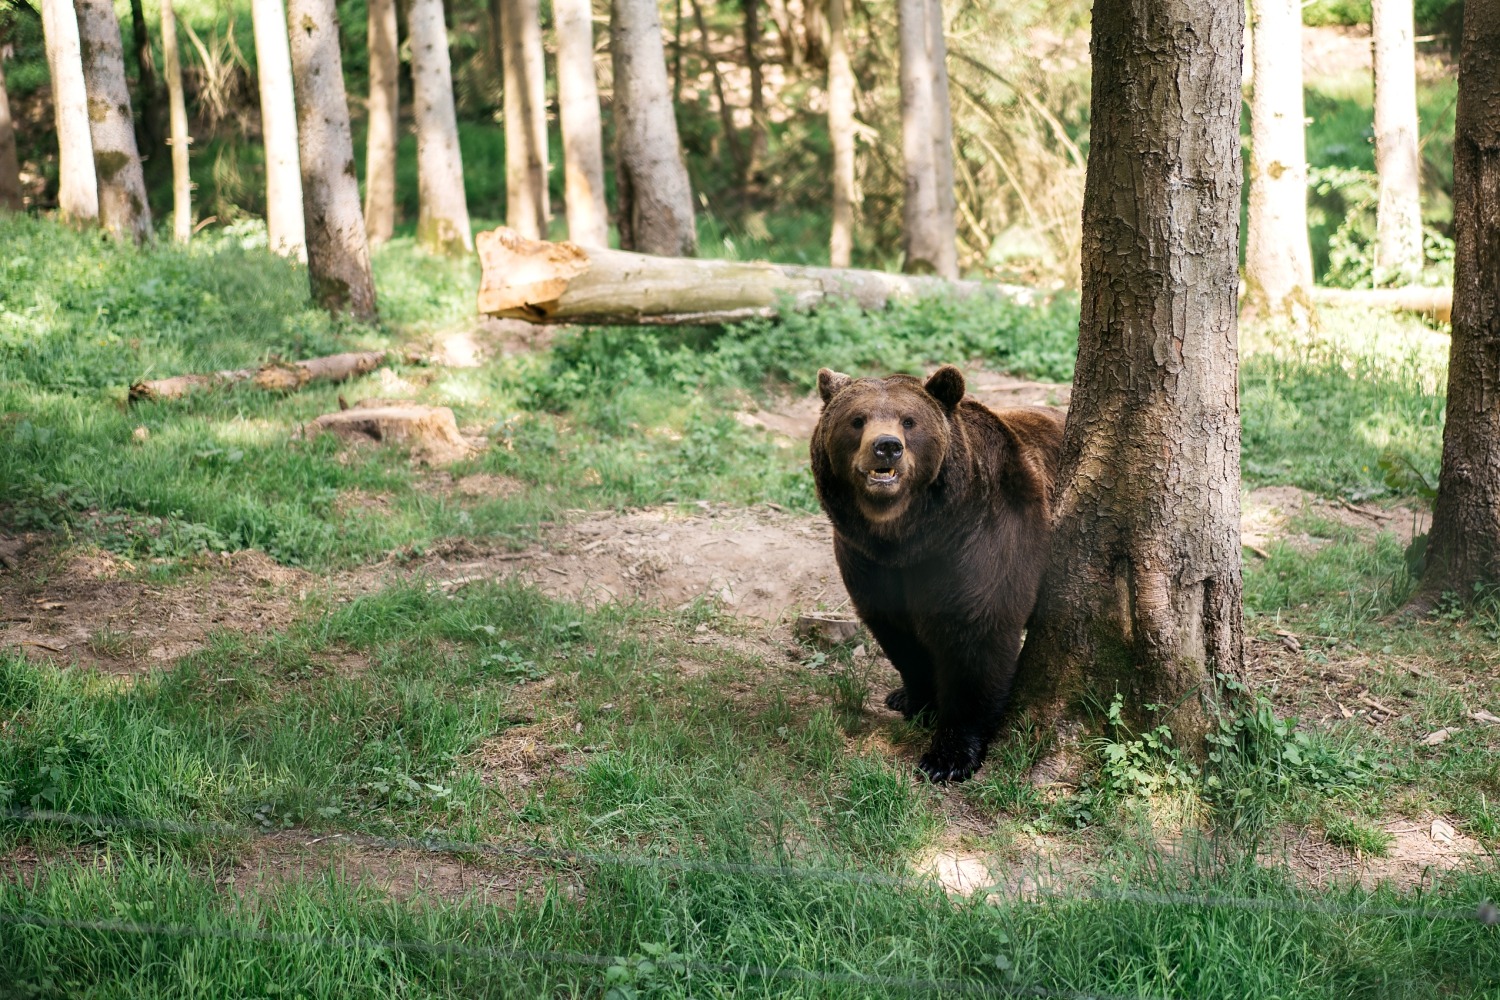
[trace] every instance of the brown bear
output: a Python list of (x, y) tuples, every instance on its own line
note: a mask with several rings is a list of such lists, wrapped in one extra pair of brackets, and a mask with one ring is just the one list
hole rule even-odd
[(908, 375), (858, 379), (823, 368), (817, 377), (823, 408), (811, 442), (811, 464), (818, 496), (834, 527), (836, 560), (853, 605), (903, 679), (903, 686), (889, 693), (886, 704), (910, 720), (931, 711), (936, 731), (918, 767), (933, 781), (962, 781), (981, 765), (1009, 693), (1025, 628), (1035, 606), (1048, 546), (1051, 495), (1061, 446), (1063, 415), (1045, 406), (991, 410), (969, 396), (960, 370), (945, 365), (924, 382)]

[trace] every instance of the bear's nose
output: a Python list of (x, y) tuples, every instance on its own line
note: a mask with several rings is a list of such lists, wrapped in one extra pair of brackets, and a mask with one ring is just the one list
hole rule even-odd
[(901, 458), (904, 450), (901, 440), (893, 435), (882, 435), (876, 439), (873, 445), (873, 453), (877, 460), (894, 463)]

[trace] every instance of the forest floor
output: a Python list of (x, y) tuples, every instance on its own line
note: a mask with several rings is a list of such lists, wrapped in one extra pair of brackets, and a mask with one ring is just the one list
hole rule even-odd
[[(1426, 622), (1400, 618), (1439, 442), (1443, 332), (1377, 315), (1330, 315), (1310, 338), (1247, 330), (1244, 380), (1247, 699), (1226, 715), (1220, 760), (1197, 768), (1161, 729), (1142, 734), (1106, 724), (1076, 785), (1029, 781), (1047, 734), (1009, 731), (974, 781), (934, 787), (913, 776), (927, 734), (882, 707), (895, 675), (866, 637), (826, 646), (794, 634), (798, 614), (847, 608), (804, 466), (819, 363), (865, 372), (960, 357), (984, 402), (1067, 404), (1068, 317), (932, 306), (857, 320), (838, 315), (744, 328), (733, 337), (654, 331), (538, 331), (463, 317), (473, 278), (397, 247), (378, 258), (387, 327), (333, 327), (301, 307), (282, 263), (232, 248), (144, 257), (170, 284), (115, 290), (130, 259), (39, 223), (10, 231), (10, 272), (27, 280), (4, 306), (43, 333), (0, 356), (0, 807), (0, 996), (895, 995), (969, 990), (1098, 996), (1477, 995), (1500, 988), (1500, 941), (1480, 905), (1500, 894), (1493, 852), (1500, 844), (1500, 611), (1488, 594)], [(168, 403), (124, 403), (133, 370), (109, 337), (132, 340), (156, 376), (365, 346), (406, 360), (349, 383), (278, 396), (245, 386)], [(474, 453), (435, 465), (393, 447), (354, 447), (297, 433), (343, 399), (403, 398), (452, 407)], [(36, 270), (77, 254), (83, 263), (56, 281)]]

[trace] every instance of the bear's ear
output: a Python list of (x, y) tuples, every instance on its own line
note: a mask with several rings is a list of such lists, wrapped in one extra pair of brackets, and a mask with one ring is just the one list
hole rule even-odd
[(945, 365), (937, 370), (925, 383), (925, 390), (949, 411), (955, 409), (965, 396), (966, 384), (962, 373), (953, 365)]
[(818, 388), (822, 400), (826, 405), (836, 393), (851, 384), (852, 380), (850, 376), (824, 367), (818, 371)]

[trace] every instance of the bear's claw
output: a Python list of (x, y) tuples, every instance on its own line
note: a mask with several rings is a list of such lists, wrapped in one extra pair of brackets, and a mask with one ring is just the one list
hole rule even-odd
[(983, 761), (985, 748), (982, 742), (968, 738), (961, 738), (952, 742), (945, 741), (940, 747), (937, 740), (918, 763), (918, 770), (929, 780), (935, 782), (960, 782), (968, 779), (978, 770)]

